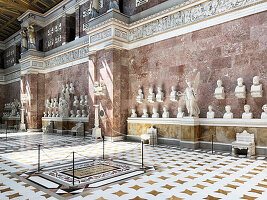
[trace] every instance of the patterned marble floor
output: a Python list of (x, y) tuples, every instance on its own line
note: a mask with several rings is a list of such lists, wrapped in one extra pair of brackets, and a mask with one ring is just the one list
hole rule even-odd
[[(251, 159), (240, 157), (232, 157), (228, 153), (216, 152), (214, 156), (208, 152), (199, 150), (193, 151), (189, 149), (181, 149), (171, 146), (145, 146), (144, 153), (144, 159), (145, 165), (154, 165), (156, 170), (151, 173), (140, 176), (120, 182), (105, 186), (71, 199), (88, 199), (127, 200), (133, 199), (137, 200), (142, 199), (166, 199), (170, 200), (183, 199), (197, 200), (200, 199), (226, 199), (230, 200), (241, 199), (246, 199), (251, 200), (258, 199), (267, 200), (267, 161), (266, 157), (255, 157)], [(56, 135), (45, 135), (41, 133), (16, 133), (10, 135), (6, 141), (4, 134), (0, 134), (0, 200), (15, 199), (21, 200), (32, 199), (36, 200), (43, 199), (51, 200), (56, 198), (12, 176), (11, 173), (28, 170), (35, 170), (37, 167), (37, 145), (42, 143), (41, 158), (41, 167), (44, 168), (51, 166), (72, 162), (71, 152), (77, 152), (76, 157), (77, 161), (91, 158), (96, 158), (102, 155), (102, 143), (92, 143), (90, 138), (82, 139), (84, 138)], [(140, 163), (140, 144), (128, 142), (106, 142), (106, 157), (130, 161)]]

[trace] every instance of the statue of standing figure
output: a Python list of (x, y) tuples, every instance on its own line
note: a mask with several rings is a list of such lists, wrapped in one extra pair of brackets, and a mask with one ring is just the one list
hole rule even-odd
[(69, 116), (69, 104), (64, 97), (63, 95), (61, 98), (60, 96), (59, 102), (58, 109), (60, 117), (64, 118), (68, 118)]
[(192, 82), (188, 81), (186, 81), (186, 82), (188, 86), (185, 90), (184, 93), (180, 94), (180, 95), (184, 96), (186, 104), (187, 112), (188, 110), (189, 117), (198, 117), (200, 113), (200, 110), (197, 104), (197, 98), (196, 93), (199, 83), (200, 75), (199, 71), (198, 74), (197, 74), (194, 82), (194, 86), (192, 86)]
[(35, 37), (36, 39), (35, 34), (35, 30), (34, 25), (29, 25), (28, 29), (29, 35), (29, 43), (31, 49), (31, 47), (34, 48), (36, 47)]
[(28, 48), (28, 43), (27, 39), (26, 28), (24, 28), (22, 29), (20, 35), (21, 33), (21, 52), (25, 52)]

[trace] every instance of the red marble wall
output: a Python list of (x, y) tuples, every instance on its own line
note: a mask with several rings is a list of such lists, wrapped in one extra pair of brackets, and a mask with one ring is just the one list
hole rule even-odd
[(109, 49), (107, 50), (102, 50), (97, 53), (97, 80), (103, 80), (107, 88), (107, 92), (105, 97), (98, 97), (97, 99), (101, 106), (101, 107), (105, 112), (105, 116), (101, 120), (101, 121), (105, 135), (112, 136), (120, 135), (126, 132), (126, 125), (128, 105), (128, 57), (128, 51), (125, 50)]
[[(156, 86), (161, 85), (166, 96), (170, 96), (171, 86), (175, 85), (177, 90), (184, 91), (186, 87), (185, 80), (194, 77), (197, 72), (201, 74), (198, 92), (199, 99), (198, 103), (201, 110), (200, 117), (206, 117), (206, 114), (208, 105), (214, 105), (215, 117), (222, 117), (225, 105), (231, 105), (235, 118), (240, 118), (245, 104), (249, 104), (253, 113), (255, 118), (259, 119), (262, 105), (267, 103), (267, 47), (266, 24), (267, 12), (263, 12), (258, 14), (253, 15), (222, 24), (176, 37), (152, 44), (131, 50), (129, 54), (130, 63), (129, 70), (129, 91), (130, 97), (129, 104), (129, 108), (136, 107), (140, 116), (144, 106), (148, 106), (150, 115), (152, 111), (153, 104), (146, 103), (137, 105), (136, 100), (138, 86), (141, 85), (146, 99), (149, 87), (153, 86), (156, 94)], [(264, 95), (262, 98), (253, 98), (249, 94), (252, 83), (252, 78), (257, 75), (260, 76), (260, 80), (263, 85)], [(243, 76), (247, 91), (247, 98), (243, 100), (238, 99), (234, 96), (234, 92), (236, 85), (236, 79)], [(170, 117), (175, 117), (177, 113), (177, 109), (178, 105), (184, 105), (184, 102), (174, 103), (167, 97), (163, 103), (153, 105), (160, 107), (160, 113), (162, 113), (162, 108), (165, 104), (170, 111)], [(216, 100), (213, 96), (217, 79), (221, 79), (225, 88), (226, 96), (226, 100)]]

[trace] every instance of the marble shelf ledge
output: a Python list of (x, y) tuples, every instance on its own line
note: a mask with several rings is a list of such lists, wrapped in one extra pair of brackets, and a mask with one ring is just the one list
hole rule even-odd
[(128, 123), (132, 123), (151, 124), (163, 124), (184, 125), (189, 125), (212, 126), (225, 126), (244, 127), (266, 127), (267, 129), (267, 120), (265, 119), (239, 119), (237, 118), (231, 119), (213, 118), (215, 119), (199, 118), (195, 118), (186, 117), (182, 118), (128, 118)]
[(14, 117), (16, 116), (12, 117), (2, 117), (2, 120), (20, 120), (22, 118), (18, 117)]
[(89, 117), (79, 117), (75, 118), (77, 117), (70, 118), (72, 117), (68, 118), (54, 117), (42, 117), (42, 120), (45, 121), (57, 121), (61, 122), (61, 121), (76, 122), (89, 122)]

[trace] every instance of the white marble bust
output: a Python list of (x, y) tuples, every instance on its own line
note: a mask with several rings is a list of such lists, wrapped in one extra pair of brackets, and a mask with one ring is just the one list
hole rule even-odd
[(243, 78), (238, 78), (237, 81), (237, 85), (235, 89), (235, 96), (238, 98), (246, 98), (246, 87), (243, 83)]
[(72, 109), (70, 112), (70, 117), (75, 117), (74, 111)]
[(57, 98), (54, 98), (54, 106), (53, 107), (57, 108), (58, 107), (58, 103)]
[(262, 84), (260, 84), (259, 80), (259, 76), (254, 76), (253, 79), (253, 85), (251, 87), (251, 96), (255, 98), (260, 97), (262, 97), (263, 93)]
[(177, 101), (177, 91), (175, 90), (175, 86), (173, 86), (171, 87), (170, 100), (173, 101)]
[(244, 105), (244, 111), (245, 111), (242, 115), (242, 119), (252, 119), (253, 117), (253, 115), (250, 111), (250, 106), (248, 105)]
[(56, 113), (56, 117), (60, 117), (58, 110)]
[(164, 105), (163, 110), (162, 118), (169, 118), (169, 112), (167, 111), (167, 107), (165, 106)]
[(65, 87), (66, 86), (62, 85), (62, 89), (61, 93), (64, 94), (65, 92)]
[(136, 111), (137, 110), (133, 108), (132, 110), (131, 108), (132, 113), (131, 114), (131, 118), (136, 118), (137, 116)]
[(51, 111), (48, 111), (47, 115), (48, 117), (52, 117)]
[(137, 103), (143, 103), (144, 97), (143, 92), (140, 86), (139, 87), (138, 92), (138, 96), (136, 98)]
[(157, 88), (156, 101), (159, 102), (163, 102), (164, 100), (164, 95), (162, 91), (162, 89), (159, 85)]
[(76, 96), (74, 96), (74, 100), (73, 105), (74, 107), (78, 107), (79, 103), (78, 97)]
[(88, 106), (88, 96), (86, 94), (84, 97), (84, 106)]
[(46, 108), (50, 108), (50, 100), (48, 98), (46, 101)]
[(264, 112), (262, 112), (261, 117), (261, 119), (267, 119), (267, 104), (265, 104), (265, 106), (264, 104), (262, 108)]
[(142, 118), (148, 118), (149, 117), (147, 111), (146, 107), (145, 109), (144, 107), (143, 112)]
[(152, 118), (159, 118), (159, 113), (157, 112), (157, 108), (155, 107), (153, 107), (152, 112)]
[(47, 113), (45, 112), (42, 113), (44, 114), (43, 117), (47, 117)]
[(207, 118), (209, 119), (213, 119), (215, 116), (215, 114), (212, 109), (214, 108), (210, 105), (208, 107)]
[(80, 95), (80, 106), (84, 106), (84, 96), (82, 95)]
[(179, 105), (178, 110), (177, 118), (183, 118), (184, 116), (184, 112), (182, 111), (182, 107), (180, 106)]
[(217, 88), (215, 89), (214, 96), (216, 99), (225, 99), (225, 96), (224, 87), (222, 87), (222, 82), (223, 81), (219, 80), (217, 82)]
[(154, 103), (155, 101), (155, 94), (153, 92), (153, 88), (151, 88), (153, 87), (149, 88), (149, 92), (148, 97), (147, 99), (149, 103)]
[(86, 111), (84, 110), (82, 110), (82, 117), (87, 117)]
[(78, 117), (76, 118), (81, 117), (81, 111), (79, 110), (77, 110), (77, 111), (76, 117)]
[(69, 93), (70, 92), (72, 94), (74, 94), (74, 88), (73, 83), (70, 83)]
[(52, 117), (56, 117), (56, 113), (54, 112), (52, 112)]
[(231, 106), (228, 105), (226, 106), (225, 107), (226, 112), (223, 116), (224, 119), (233, 119), (233, 113), (231, 111)]

